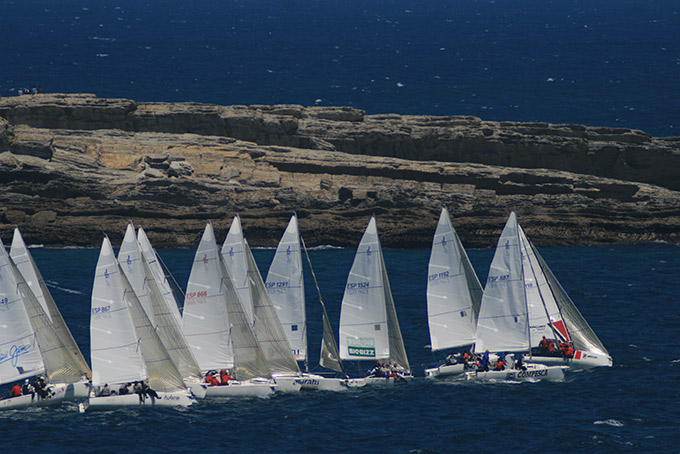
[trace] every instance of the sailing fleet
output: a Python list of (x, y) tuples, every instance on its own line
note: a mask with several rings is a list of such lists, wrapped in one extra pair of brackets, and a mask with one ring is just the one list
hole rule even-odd
[[(96, 268), (90, 307), (90, 368), (68, 329), (17, 228), (8, 254), (0, 239), (0, 384), (15, 384), (10, 397), (0, 399), (0, 410), (76, 402), (81, 412), (131, 406), (189, 406), (201, 399), (236, 397), (265, 397), (279, 392), (296, 393), (305, 390), (341, 391), (371, 385), (406, 383), (413, 378), (403, 340), (382, 251), (375, 217), (371, 217), (356, 252), (342, 298), (337, 342), (295, 214), (291, 217), (264, 280), (259, 272), (237, 214), (220, 248), (211, 223), (206, 225), (195, 254), (187, 287), (184, 294), (151, 244), (144, 230), (129, 224), (117, 256), (109, 239), (104, 236)], [(446, 211), (443, 207), (433, 240), (427, 278), (427, 313), (432, 352), (452, 352), (440, 365), (425, 369), (425, 378), (482, 381), (562, 381), (566, 372), (613, 365), (611, 357), (511, 213), (501, 235), (483, 289)], [(323, 335), (318, 366), (329, 371), (310, 373), (309, 366), (304, 271), (305, 262), (314, 281), (322, 314)], [(344, 363), (357, 364), (368, 373), (350, 376)]]

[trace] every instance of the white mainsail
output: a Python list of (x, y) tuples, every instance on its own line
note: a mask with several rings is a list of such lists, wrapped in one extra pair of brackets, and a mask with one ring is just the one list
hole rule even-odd
[(476, 327), (482, 293), (482, 288), (459, 238), (451, 223), (448, 211), (444, 206), (441, 213), (433, 241), (428, 269), (427, 298), (428, 321), (432, 351), (436, 351), (475, 343)]
[(118, 261), (132, 287), (144, 310), (152, 323), (154, 322), (153, 314), (153, 310), (147, 290), (144, 285), (145, 277), (142, 271), (142, 257), (133, 224), (129, 222), (121, 246), (118, 253)]
[(483, 294), (477, 327), (476, 336), (475, 352), (480, 353), (488, 350), (494, 352), (511, 351), (528, 351), (530, 347), (529, 338), (529, 324), (519, 237), (516, 215), (512, 211), (499, 239), (497, 247), (491, 264), (487, 281)]
[(187, 290), (183, 316), (183, 330), (202, 371), (225, 368), (233, 368), (236, 379), (245, 380), (257, 377), (271, 378), (271, 374), (260, 346), (254, 334), (252, 324), (235, 289), (216, 243), (212, 225), (208, 223), (198, 248), (192, 269)]
[(245, 252), (245, 244), (243, 232), (239, 216), (235, 215), (222, 248), (221, 253), (230, 276), (237, 292), (244, 305), (245, 310), (249, 320), (252, 324), (254, 317), (252, 304), (251, 287), (249, 283), (247, 259)]
[(93, 288), (91, 320), (91, 346), (93, 370), (93, 384), (98, 385), (106, 383), (122, 383), (146, 379), (154, 390), (170, 392), (184, 389), (184, 384), (181, 376), (168, 354), (115, 257), (110, 241), (105, 236), (100, 253)]
[(223, 287), (224, 276), (222, 270), (220, 253), (217, 248), (212, 224), (208, 223), (198, 246), (188, 282), (184, 306), (182, 330), (185, 337), (200, 368), (204, 372), (211, 370), (228, 369), (234, 367), (234, 354), (232, 348), (230, 322)]
[(121, 279), (118, 275), (119, 269), (109, 239), (105, 238), (102, 245), (95, 273), (92, 296), (90, 329), (91, 341), (91, 361), (93, 373), (93, 384), (100, 385), (107, 383), (122, 383), (142, 380), (147, 377), (145, 364), (142, 357), (137, 335), (131, 322), (131, 318)]
[(342, 359), (353, 360), (387, 360), (391, 363), (395, 362), (406, 370), (410, 370), (397, 320), (378, 235), (376, 220), (372, 217), (358, 247), (352, 267), (349, 274), (341, 306), (340, 329), (340, 355)]
[(0, 384), (8, 383), (45, 372), (45, 368), (34, 332), (25, 309), (22, 296), (12, 270), (12, 263), (0, 238)]
[(142, 227), (139, 227), (137, 235), (138, 242), (144, 257), (151, 270), (153, 275), (161, 290), (163, 296), (167, 303), (167, 307), (173, 314), (179, 324), (181, 325), (182, 319), (179, 309), (179, 303), (183, 304), (185, 296), (181, 291), (169, 272), (164, 266)]
[[(28, 249), (18, 228), (15, 228), (13, 239), (10, 251), (10, 255), (18, 270), (45, 313), (64, 347), (70, 352), (69, 357), (57, 360), (60, 364), (75, 372), (68, 372), (71, 381), (74, 376), (91, 378), (91, 371), (63, 318), (43, 278)], [(57, 342), (51, 342), (53, 348), (57, 346)], [(68, 379), (66, 376), (61, 379)]]
[(293, 215), (280, 241), (268, 272), (265, 285), (271, 301), (276, 309), (279, 320), (297, 361), (307, 361), (307, 337), (305, 303), (303, 271), (298, 224), (296, 215)]

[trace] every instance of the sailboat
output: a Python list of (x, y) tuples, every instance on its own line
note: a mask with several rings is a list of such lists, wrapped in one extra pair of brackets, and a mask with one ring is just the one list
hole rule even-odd
[[(611, 367), (613, 362), (605, 347), (585, 320), (537, 250), (527, 237), (520, 225), (518, 231), (523, 261), (524, 279), (528, 304), (531, 341), (531, 353), (525, 360), (532, 362), (552, 365), (567, 364), (570, 370), (580, 370), (598, 367)], [(566, 347), (563, 354), (558, 347), (553, 354), (550, 349), (541, 348), (539, 344), (544, 338), (554, 345), (562, 344)]]
[[(448, 350), (473, 345), (475, 341), (475, 335), (482, 294), (482, 288), (460, 240), (451, 223), (447, 208), (443, 206), (433, 240), (428, 271), (427, 294), (428, 321), (432, 351)], [(441, 378), (458, 375), (464, 373), (464, 364), (451, 364), (451, 360), (437, 367), (424, 370), (426, 378)]]
[[(16, 265), (7, 253), (0, 239), (0, 385), (40, 376), (45, 384), (44, 391), (9, 398), (0, 400), (0, 410), (59, 404), (67, 400), (76, 400), (86, 394), (88, 375), (89, 369), (85, 371), (70, 349), (65, 345), (55, 327)], [(19, 243), (14, 254), (19, 254)], [(39, 283), (33, 280), (34, 285)]]
[(249, 246), (244, 236), (239, 216), (235, 215), (222, 249), (222, 257), (243, 304), (250, 315), (255, 336), (260, 344), (264, 353), (265, 359), (274, 379), (278, 385), (278, 391), (287, 392), (299, 392), (301, 388), (301, 381), (302, 375), (277, 315)]
[[(182, 376), (175, 366), (116, 258), (109, 239), (105, 237), (102, 244), (95, 274), (92, 297), (90, 330), (91, 334), (91, 360), (93, 375), (93, 384), (100, 392), (93, 391), (86, 406), (81, 407), (81, 411), (88, 409), (104, 409), (125, 406), (189, 406), (196, 402), (190, 391), (186, 388)], [(143, 394), (127, 394), (101, 395), (101, 391), (111, 384), (114, 391), (134, 382), (146, 382), (155, 393), (149, 393), (148, 397)]]
[[(528, 352), (530, 348), (529, 312), (525, 287), (520, 232), (515, 213), (512, 211), (501, 235), (490, 268), (482, 299), (478, 320), (476, 334), (475, 353), (479, 354), (491, 352), (501, 354), (519, 352)], [(525, 364), (521, 366), (515, 362), (515, 368), (504, 370), (490, 370), (478, 369), (465, 372), (466, 379), (512, 381), (563, 380), (565, 366), (548, 366), (541, 364)]]
[[(141, 248), (133, 224), (129, 223), (118, 254), (118, 260), (123, 271), (168, 353), (183, 378), (185, 385), (191, 389), (195, 397), (204, 398), (207, 386), (202, 381), (201, 371), (185, 339), (181, 329), (181, 319), (177, 318), (178, 309), (175, 302), (166, 300), (167, 295), (161, 288), (161, 283), (152, 271), (149, 262)], [(155, 255), (150, 259), (158, 261), (152, 248), (146, 253)]]
[[(305, 301), (305, 291), (300, 237), (297, 217), (295, 213), (291, 218), (287, 227), (280, 241), (268, 272), (265, 285), (269, 294), (269, 298), (276, 309), (280, 322), (296, 360), (305, 364), (306, 372), (300, 374), (299, 381), (303, 389), (312, 390), (332, 390), (337, 391), (347, 389), (348, 380), (344, 378), (326, 377), (308, 372), (308, 358), (307, 327)], [(344, 373), (336, 348), (330, 347), (322, 350), (322, 358), (334, 355), (337, 359), (328, 361), (332, 369)], [(327, 315), (322, 299), (319, 297), (326, 319)], [(335, 339), (323, 342), (331, 342), (335, 344)]]
[(412, 378), (393, 300), (379, 239), (375, 217), (371, 217), (357, 250), (353, 264), (350, 271), (342, 300), (339, 332), (340, 356), (342, 360), (365, 361), (370, 360), (377, 361), (378, 365), (366, 378), (368, 384), (391, 383), (398, 381), (406, 381)]
[(212, 224), (208, 223), (198, 246), (188, 282), (183, 314), (183, 332), (202, 372), (206, 373), (222, 370), (231, 370), (236, 380), (230, 380), (228, 385), (220, 386), (208, 386), (207, 397), (255, 396), (266, 396), (274, 393), (278, 385), (271, 379), (271, 372), (266, 362), (261, 347), (254, 334), (251, 322), (235, 289), (217, 246)]

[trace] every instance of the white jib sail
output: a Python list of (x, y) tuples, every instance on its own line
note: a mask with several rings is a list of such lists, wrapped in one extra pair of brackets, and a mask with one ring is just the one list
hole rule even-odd
[(230, 368), (234, 366), (234, 354), (232, 349), (230, 320), (227, 310), (226, 296), (223, 292), (223, 278), (221, 257), (217, 246), (212, 225), (208, 222), (196, 252), (189, 279), (184, 306), (182, 331), (199, 366), (203, 372), (215, 369)]
[(128, 302), (120, 275), (121, 271), (116, 259), (109, 239), (105, 237), (102, 244), (96, 269), (92, 293), (90, 329), (91, 343), (91, 360), (94, 385), (102, 385), (106, 383), (122, 383), (142, 380), (147, 378), (146, 368), (141, 352), (140, 340), (133, 325)]
[(553, 294), (535, 254), (532, 245), (519, 225), (518, 230), (522, 255), (525, 287), (529, 317), (531, 347), (537, 347), (544, 336), (548, 339), (570, 340)]
[(266, 288), (272, 303), (276, 309), (279, 320), (297, 361), (307, 361), (307, 341), (305, 303), (303, 271), (297, 216), (293, 215), (279, 243), (266, 279)]
[(478, 321), (476, 336), (475, 352), (480, 353), (488, 350), (492, 352), (513, 351), (529, 351), (529, 330), (528, 317), (520, 247), (516, 214), (512, 212), (499, 239), (497, 247), (491, 264), (487, 281), (483, 294)]
[(43, 278), (28, 249), (18, 228), (16, 227), (10, 251), (10, 256), (16, 265), (20, 273), (27, 284), (53, 326), (64, 347), (68, 349), (72, 358), (67, 360), (71, 368), (76, 365), (79, 376), (85, 376), (91, 379), (91, 370), (66, 324)]
[(428, 323), (430, 333), (431, 347), (433, 351), (473, 344), (475, 340), (477, 317), (474, 304), (479, 307), (482, 291), (481, 286), (474, 272), (468, 273), (472, 268), (468, 257), (459, 240), (451, 223), (448, 210), (443, 207), (433, 240), (428, 271), (427, 294)]
[(182, 332), (181, 324), (177, 322), (175, 317), (171, 310), (169, 310), (167, 301), (163, 297), (162, 292), (153, 274), (144, 257), (142, 264), (143, 272), (145, 277), (144, 286), (152, 304), (154, 319), (154, 326), (155, 330), (173, 362), (184, 379), (202, 379), (202, 373), (190, 349)]
[(385, 296), (385, 291), (383, 283), (382, 260), (380, 256), (380, 248), (375, 218), (372, 217), (358, 247), (348, 278), (342, 301), (339, 331), (340, 353), (342, 359), (353, 360), (388, 359), (390, 355)]
[(251, 290), (249, 283), (247, 260), (245, 253), (245, 240), (239, 216), (235, 215), (227, 235), (221, 251), (224, 263), (246, 312), (247, 317), (252, 324), (253, 321), (253, 312)]
[(254, 332), (264, 354), (269, 368), (272, 373), (299, 373), (300, 370), (277, 315), (276, 311), (270, 299), (249, 245), (246, 240), (245, 249), (248, 267), (249, 283), (251, 287), (251, 294), (253, 299), (254, 323)]
[(164, 299), (166, 300), (168, 309), (170, 310), (180, 326), (182, 322), (182, 318), (179, 310), (179, 306), (178, 302), (183, 304), (184, 297), (178, 300), (171, 284), (168, 280), (166, 273), (156, 252), (149, 240), (144, 230), (140, 227), (137, 234), (137, 239), (142, 252), (143, 256), (150, 268), (154, 277), (160, 288)]
[(8, 383), (44, 372), (44, 366), (37, 342), (19, 291), (18, 286), (10, 265), (10, 259), (1, 240), (0, 241), (0, 384)]

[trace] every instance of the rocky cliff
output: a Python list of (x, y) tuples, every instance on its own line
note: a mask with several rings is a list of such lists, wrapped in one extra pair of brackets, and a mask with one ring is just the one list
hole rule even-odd
[(607, 243), (662, 240), (680, 243), (680, 138), (654, 138), (638, 130), (530, 123), (490, 122), (471, 117), (372, 115), (350, 108), (286, 106), (221, 106), (187, 103), (143, 103), (122, 99), (101, 99), (91, 95), (42, 94), (0, 99), (0, 201), (0, 234), (6, 239), (17, 224), (29, 242), (57, 246), (69, 245), (98, 246), (105, 231), (117, 243), (129, 219), (145, 228), (156, 246), (195, 246), (206, 221), (212, 220), (221, 240), (235, 212), (240, 212), (249, 242), (259, 246), (275, 246), (291, 213), (296, 210), (307, 243), (355, 246), (371, 214), (376, 214), (384, 246), (428, 247), (442, 203), (448, 205), (465, 246), (493, 246), (510, 210), (516, 210), (529, 236), (539, 245)]

